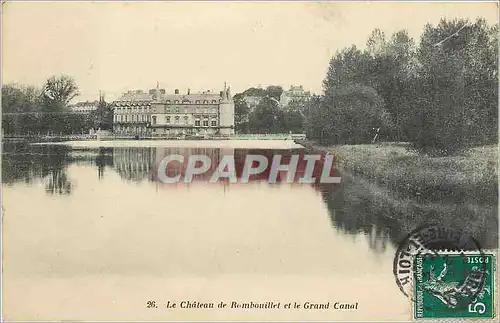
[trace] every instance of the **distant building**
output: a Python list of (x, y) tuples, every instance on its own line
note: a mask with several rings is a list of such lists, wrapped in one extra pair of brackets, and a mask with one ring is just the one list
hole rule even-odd
[(72, 104), (68, 106), (71, 111), (76, 113), (87, 114), (97, 109), (99, 104), (99, 100), (94, 100), (96, 101), (91, 101), (79, 102)]
[(72, 112), (84, 114), (88, 114), (93, 111), (97, 110), (99, 106), (100, 102), (104, 102), (105, 100), (104, 92), (100, 91), (99, 92), (99, 100), (92, 101), (76, 102), (78, 103), (68, 105), (68, 107)]
[(290, 89), (287, 91), (283, 91), (280, 98), (280, 105), (285, 108), (289, 106), (291, 102), (300, 103), (304, 103), (309, 101), (311, 97), (311, 95), (310, 91), (304, 91), (303, 87), (302, 85), (298, 86), (291, 85)]
[(225, 86), (223, 91), (217, 94), (209, 91), (193, 94), (188, 90), (186, 94), (182, 94), (176, 89), (173, 94), (168, 94), (157, 85), (157, 88), (146, 93), (139, 90), (126, 92), (120, 100), (114, 101), (114, 132), (124, 134), (170, 135), (193, 134), (216, 134), (227, 135), (234, 134), (234, 103), (229, 89)]

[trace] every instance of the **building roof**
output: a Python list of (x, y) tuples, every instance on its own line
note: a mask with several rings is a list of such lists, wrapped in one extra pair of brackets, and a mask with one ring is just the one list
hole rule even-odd
[(118, 106), (136, 106), (151, 105), (152, 100), (144, 101), (146, 100), (117, 100), (113, 102), (113, 105)]
[(205, 103), (204, 101), (208, 101), (207, 103), (217, 103), (224, 99), (231, 99), (230, 88), (225, 88), (225, 90), (219, 93), (207, 91), (206, 92), (175, 94), (165, 94), (163, 89), (157, 97), (157, 92), (152, 90), (148, 93), (138, 90), (129, 91), (123, 94), (121, 98), (117, 99), (112, 103), (118, 106), (125, 105), (140, 105), (151, 104), (151, 102), (159, 102), (164, 103), (168, 101), (172, 103), (176, 101), (187, 103), (195, 104), (198, 100), (201, 103)]
[(88, 101), (78, 102), (74, 104), (69, 105), (70, 108), (83, 107), (87, 106), (91, 106), (98, 105), (99, 101), (95, 100), (96, 101)]
[(172, 102), (177, 100), (181, 103), (184, 101), (189, 101), (190, 103), (194, 103), (199, 100), (202, 104), (204, 100), (210, 103), (214, 100), (218, 103), (221, 98), (220, 94), (213, 93), (196, 93), (194, 94), (169, 94), (161, 96), (160, 101), (163, 102), (169, 101)]

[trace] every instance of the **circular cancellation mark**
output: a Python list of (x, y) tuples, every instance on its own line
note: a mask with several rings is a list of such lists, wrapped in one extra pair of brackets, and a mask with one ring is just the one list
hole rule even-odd
[(476, 300), (477, 296), (482, 292), (486, 274), (486, 263), (479, 263), (474, 267), (468, 264), (471, 252), (480, 257), (484, 255), (477, 241), (462, 229), (450, 227), (443, 227), (432, 225), (425, 225), (411, 232), (398, 246), (393, 263), (393, 271), (397, 285), (403, 294), (410, 298), (413, 302), (417, 302), (415, 295), (416, 286), (421, 294), (424, 289), (435, 301), (422, 302), (419, 296), (418, 300), (422, 307), (432, 311), (455, 311), (464, 309)]

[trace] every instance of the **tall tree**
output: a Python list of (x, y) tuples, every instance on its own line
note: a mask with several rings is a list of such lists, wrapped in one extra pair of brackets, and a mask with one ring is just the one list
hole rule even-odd
[(244, 100), (244, 93), (238, 93), (233, 96), (235, 107), (235, 128), (237, 132), (242, 133), (248, 133), (248, 128), (249, 112), (250, 114), (249, 108), (247, 104)]
[(53, 76), (47, 79), (43, 91), (45, 102), (45, 110), (48, 112), (60, 112), (64, 110), (67, 106), (69, 102), (79, 94), (79, 90), (77, 85), (75, 81), (72, 77), (66, 75), (62, 75), (57, 77)]

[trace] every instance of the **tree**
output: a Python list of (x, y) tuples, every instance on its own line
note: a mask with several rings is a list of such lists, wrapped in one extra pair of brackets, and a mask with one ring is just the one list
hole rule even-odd
[(284, 114), (282, 110), (278, 107), (277, 103), (267, 96), (262, 99), (254, 111), (250, 114), (249, 123), (249, 128), (250, 132), (255, 133), (282, 133), (286, 131), (284, 121)]
[(484, 19), (479, 19), (472, 23), (463, 19), (448, 21), (443, 19), (436, 26), (426, 25), (418, 48), (405, 30), (398, 31), (388, 38), (381, 30), (374, 30), (367, 42), (367, 49), (362, 51), (353, 46), (340, 50), (330, 61), (328, 71), (324, 83), (324, 97), (309, 104), (308, 110), (307, 131), (311, 137), (334, 143), (352, 143), (367, 142), (370, 138), (359, 130), (380, 124), (386, 140), (410, 141), (415, 147), (425, 151), (443, 154), (452, 154), (469, 147), (498, 141), (498, 25), (488, 26)]
[(308, 133), (314, 138), (319, 138), (323, 144), (352, 144), (369, 143), (372, 139), (375, 133), (378, 128), (382, 129), (382, 133), (386, 133), (391, 124), (390, 118), (383, 106), (383, 101), (373, 88), (358, 84), (354, 84), (341, 87), (336, 89), (334, 95), (334, 102), (314, 100), (310, 115), (311, 122), (308, 128)]
[(101, 99), (98, 104), (97, 109), (92, 111), (89, 116), (90, 124), (88, 128), (92, 128), (104, 130), (111, 130), (113, 125), (113, 120), (114, 112), (111, 104), (108, 103)]
[(2, 87), (2, 126), (4, 133), (11, 134), (21, 134), (35, 132), (37, 127), (35, 125), (40, 117), (35, 114), (40, 111), (41, 97), (41, 90), (34, 86), (27, 86), (12, 84), (7, 84)]
[(295, 133), (299, 133), (303, 132), (304, 128), (304, 118), (301, 113), (297, 110), (288, 110), (283, 112), (284, 118), (284, 129), (289, 132)]
[(74, 79), (72, 77), (65, 75), (58, 76), (60, 77), (53, 76), (48, 79), (47, 80), (44, 87), (43, 92), (45, 103), (45, 110), (49, 112), (60, 112), (64, 110), (67, 106), (69, 102), (79, 94), (79, 90)]
[(235, 130), (240, 133), (244, 133), (248, 132), (248, 123), (250, 110), (247, 104), (244, 100), (244, 93), (238, 93), (233, 96), (233, 100), (235, 105)]
[(270, 97), (274, 98), (279, 101), (282, 93), (283, 92), (283, 88), (280, 86), (275, 86), (271, 85), (266, 88), (265, 94)]
[(490, 27), (480, 18), (474, 23), (461, 19), (450, 21), (442, 19), (437, 26), (426, 25), (417, 54), (419, 64), (417, 71), (418, 75), (416, 89), (419, 96), (414, 101), (410, 122), (414, 124), (410, 139), (416, 147), (435, 153), (447, 155), (475, 145), (482, 144), (497, 139), (498, 111), (497, 103), (498, 97), (497, 65), (498, 57), (497, 46), (494, 42), (496, 27)]

